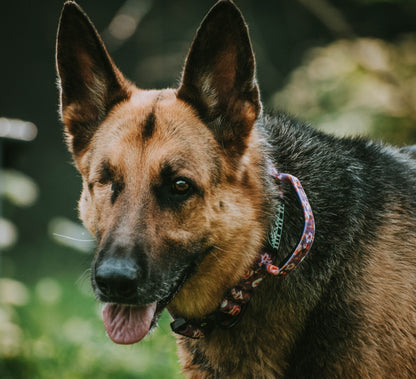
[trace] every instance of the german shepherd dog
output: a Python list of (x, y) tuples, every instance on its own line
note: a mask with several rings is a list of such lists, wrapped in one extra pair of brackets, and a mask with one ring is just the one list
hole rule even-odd
[(96, 297), (105, 304), (102, 317), (108, 335), (115, 343), (128, 344), (142, 340), (157, 323), (158, 317), (166, 307), (174, 318), (172, 329), (178, 333), (178, 348), (184, 374), (191, 378), (416, 378), (416, 166), (414, 148), (393, 148), (359, 138), (338, 138), (323, 134), (281, 113), (272, 118), (263, 115), (255, 73), (255, 62), (246, 24), (233, 2), (222, 0), (216, 3), (200, 25), (187, 57), (179, 89), (141, 90), (124, 78), (111, 59), (92, 23), (75, 2), (65, 2), (58, 31), (57, 54), (61, 109), (68, 145), (84, 183), (79, 206), (81, 219), (97, 240), (97, 250), (92, 263), (91, 281)]

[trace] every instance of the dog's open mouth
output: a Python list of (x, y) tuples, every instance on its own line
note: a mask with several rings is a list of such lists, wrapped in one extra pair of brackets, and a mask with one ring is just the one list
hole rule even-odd
[(148, 333), (152, 325), (157, 306), (156, 302), (142, 307), (127, 305), (107, 303), (104, 307), (102, 313), (104, 325), (108, 335), (112, 341), (118, 344), (132, 344), (141, 341)]
[(107, 333), (110, 339), (117, 344), (133, 344), (142, 340), (157, 323), (159, 317), (164, 308), (170, 303), (186, 282), (196, 271), (199, 264), (202, 259), (212, 248), (210, 248), (203, 254), (195, 257), (179, 278), (170, 293), (161, 300), (143, 306), (114, 303), (106, 303), (102, 311), (103, 322)]

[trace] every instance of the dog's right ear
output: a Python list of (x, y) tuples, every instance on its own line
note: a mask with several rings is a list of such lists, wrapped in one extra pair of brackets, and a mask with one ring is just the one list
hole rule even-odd
[(56, 62), (60, 92), (60, 106), (61, 116), (66, 128), (68, 139), (68, 144), (75, 157), (79, 157), (87, 147), (92, 137), (100, 124), (108, 114), (113, 106), (129, 98), (130, 94), (129, 88), (130, 84), (122, 75), (112, 61), (98, 33), (88, 17), (74, 1), (67, 1), (64, 6), (60, 19), (57, 36), (56, 53)]

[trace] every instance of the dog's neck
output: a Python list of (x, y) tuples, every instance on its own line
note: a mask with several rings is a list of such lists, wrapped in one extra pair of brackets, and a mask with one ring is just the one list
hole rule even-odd
[(217, 327), (228, 329), (237, 324), (249, 302), (254, 291), (264, 278), (269, 274), (276, 276), (285, 276), (291, 271), (295, 270), (306, 256), (312, 245), (315, 233), (315, 225), (312, 210), (306, 195), (299, 180), (291, 175), (278, 172), (270, 161), (268, 167), (269, 174), (279, 183), (285, 183), (293, 186), (302, 207), (305, 222), (302, 237), (291, 256), (278, 266), (273, 264), (272, 256), (279, 248), (282, 233), (284, 213), (284, 203), (283, 194), (281, 201), (276, 210), (275, 222), (271, 229), (268, 242), (262, 250), (253, 265), (243, 277), (238, 284), (227, 292), (217, 309), (210, 314), (200, 319), (188, 320), (181, 317), (176, 318), (172, 313), (174, 320), (171, 324), (172, 330), (178, 334), (195, 339), (203, 337)]

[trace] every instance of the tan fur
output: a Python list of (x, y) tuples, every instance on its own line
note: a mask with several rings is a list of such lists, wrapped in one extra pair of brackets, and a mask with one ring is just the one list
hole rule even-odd
[(362, 285), (360, 301), (363, 307), (363, 311), (369, 318), (367, 323), (360, 326), (361, 336), (359, 344), (356, 348), (361, 350), (360, 362), (354, 362), (353, 371), (349, 372), (347, 376), (352, 378), (358, 372), (360, 378), (414, 378), (414, 372), (416, 364), (416, 346), (414, 342), (416, 333), (416, 307), (415, 303), (416, 285), (416, 269), (414, 263), (414, 253), (416, 242), (413, 223), (404, 210), (395, 206), (385, 214), (385, 221), (377, 232), (378, 242), (368, 247), (369, 252), (364, 274), (365, 281)]
[[(229, 168), (214, 187), (210, 181), (209, 169), (214, 165), (213, 152), (218, 151), (218, 145), (208, 130), (196, 116), (191, 108), (176, 97), (173, 90), (155, 91), (145, 91), (135, 89), (130, 100), (119, 105), (112, 111), (93, 138), (89, 152), (76, 161), (84, 181), (83, 191), (79, 205), (81, 218), (93, 234), (99, 233), (104, 239), (108, 233), (114, 233), (115, 224), (121, 223), (116, 229), (121, 238), (129, 242), (141, 219), (146, 221), (146, 243), (152, 246), (156, 255), (161, 247), (161, 241), (167, 240), (173, 243), (177, 240), (182, 242), (206, 234), (216, 250), (204, 259), (195, 275), (188, 281), (169, 306), (174, 313), (189, 317), (200, 317), (213, 310), (221, 299), (224, 290), (238, 282), (255, 257), (264, 237), (264, 226), (257, 221), (261, 200), (254, 195), (260, 192), (260, 178), (251, 165), (257, 165), (262, 156), (255, 151), (257, 135), (251, 136), (253, 149), (247, 151), (241, 167), (236, 171), (226, 159), (222, 158), (221, 164)], [(151, 183), (158, 180), (161, 163), (166, 160), (177, 160), (182, 157), (200, 174), (197, 179), (206, 192), (206, 202), (204, 208), (195, 213), (192, 204), (177, 219), (168, 212), (162, 214), (153, 203), (149, 191)], [(99, 184), (99, 164), (106, 159), (120, 170), (122, 176), (128, 180), (122, 199), (114, 205), (110, 204), (109, 184)], [(140, 143), (141, 129), (148, 113), (153, 111), (157, 121), (154, 137), (146, 144)], [(241, 203), (241, 199), (248, 199), (244, 192), (250, 192), (253, 204)], [(240, 246), (247, 246), (246, 255), (240, 255)], [(147, 209), (140, 209), (139, 204), (151, 203)], [(241, 183), (247, 177), (250, 184), (242, 187)], [(95, 183), (92, 192), (88, 188), (88, 183)], [(251, 229), (250, 237), (244, 232)], [(182, 176), (194, 173), (185, 171)], [(157, 98), (157, 107), (152, 109)], [(227, 208), (226, 213), (221, 208)]]
[[(323, 137), (282, 117), (278, 121), (280, 135), (270, 128), (270, 139), (280, 139), (273, 147), (261, 139), (266, 130), (255, 124), (261, 109), (255, 74), (254, 57), (244, 21), (231, 1), (219, 1), (201, 25), (188, 56), (179, 90), (141, 90), (125, 79), (110, 58), (95, 28), (74, 2), (67, 2), (58, 34), (57, 64), (61, 85), (61, 110), (70, 149), (83, 180), (83, 189), (79, 205), (80, 217), (99, 243), (93, 264), (92, 283), (100, 301), (134, 306), (135, 311), (159, 307), (151, 321), (140, 318), (148, 331), (165, 306), (176, 316), (192, 319), (202, 318), (215, 310), (226, 292), (238, 283), (263, 248), (272, 249), (266, 241), (280, 192), (284, 193), (285, 221), (281, 245), (274, 258), (276, 262), (292, 253), (303, 226), (301, 210), (293, 192), (280, 183), (276, 186), (266, 169), (269, 158), (279, 170), (288, 168), (306, 184), (317, 226), (314, 247), (304, 262), (286, 277), (267, 275), (256, 291), (238, 325), (226, 330), (217, 325), (200, 340), (178, 336), (178, 348), (183, 370), (188, 378), (252, 378), (305, 377), (346, 378), (414, 378), (416, 370), (416, 284), (414, 215), (411, 194), (400, 193), (400, 186), (415, 169), (399, 151), (385, 151), (357, 140), (357, 151), (346, 141), (349, 150), (342, 156), (338, 151), (335, 139)], [(383, 153), (387, 163), (397, 159), (397, 166), (406, 171), (398, 185), (383, 190), (366, 183), (361, 192), (355, 186), (363, 181), (360, 170), (369, 170)], [(179, 178), (187, 180), (195, 192), (177, 201), (174, 186)], [(98, 267), (106, 258), (111, 281), (99, 283)], [(372, 200), (375, 205), (366, 220), (357, 214)], [(359, 207), (351, 216), (338, 217), (340, 204), (346, 213)], [(383, 162), (374, 168), (388, 178)], [(133, 288), (134, 298), (125, 294), (126, 283)], [(367, 161), (357, 159), (369, 151), (374, 155)], [(114, 280), (114, 267), (123, 269), (117, 272), (119, 282)], [(134, 278), (125, 276), (126, 268), (134, 273)], [(331, 167), (330, 157), (340, 160)], [(127, 266), (118, 266), (123, 259)]]

